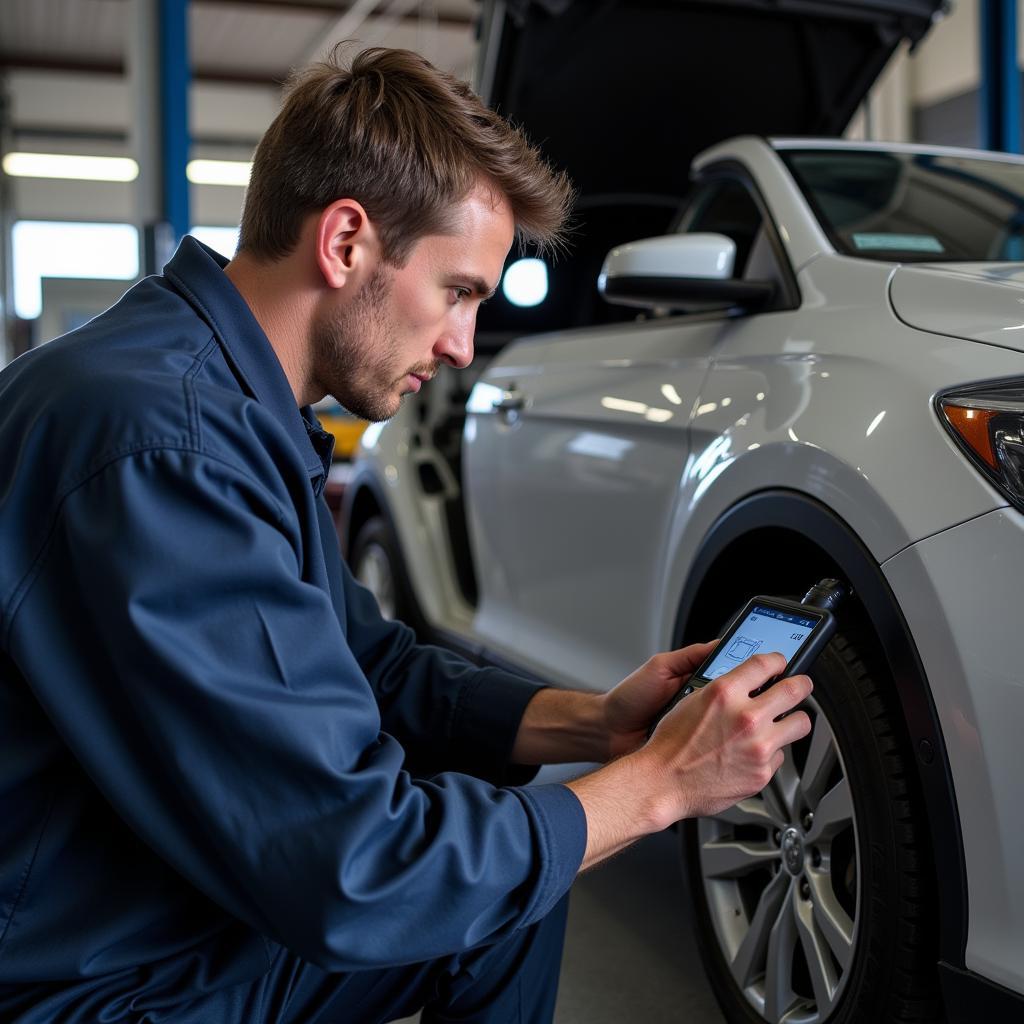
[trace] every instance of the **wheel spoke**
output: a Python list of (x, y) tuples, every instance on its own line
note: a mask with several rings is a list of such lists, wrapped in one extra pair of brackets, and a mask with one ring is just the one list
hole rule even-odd
[(837, 762), (838, 756), (833, 734), (823, 714), (817, 713), (800, 785), (808, 807), (813, 811), (820, 801), (831, 773)]
[(812, 893), (813, 920), (817, 928), (828, 944), (840, 966), (844, 971), (849, 968), (854, 950), (854, 922), (839, 902), (832, 887), (831, 876), (824, 872), (808, 870), (806, 874)]
[(833, 1002), (839, 981), (836, 969), (828, 950), (827, 945), (815, 922), (812, 902), (801, 898), (794, 892), (793, 905), (797, 931), (806, 960), (819, 1015), (826, 1016)]
[(751, 825), (758, 826), (768, 829), (772, 829), (773, 821), (763, 801), (754, 796), (740, 801), (736, 804), (715, 815), (715, 820), (724, 822), (734, 825)]
[(775, 876), (762, 893), (748, 930), (730, 965), (733, 976), (739, 986), (746, 989), (763, 971), (772, 928), (778, 917), (780, 910), (786, 903), (787, 892), (792, 884), (792, 878), (783, 872)]
[(784, 902), (770, 933), (767, 951), (765, 974), (765, 995), (764, 1016), (773, 1023), (782, 1021), (787, 1013), (800, 1001), (792, 986), (792, 974), (793, 960), (797, 939), (793, 908), (793, 902), (798, 896), (795, 887), (790, 887), (789, 896)]
[(852, 799), (848, 782), (845, 776), (823, 796), (814, 812), (813, 825), (806, 838), (807, 843), (820, 843), (830, 840), (852, 824), (853, 816)]
[(714, 840), (703, 845), (701, 849), (701, 867), (705, 878), (733, 878), (740, 877), (780, 859), (781, 855), (779, 849), (769, 842), (755, 843), (733, 840)]
[(791, 748), (787, 746), (784, 750), (784, 762), (773, 776), (767, 787), (761, 793), (767, 810), (774, 822), (784, 828), (795, 820), (797, 795), (800, 785), (800, 777), (796, 770), (792, 756)]

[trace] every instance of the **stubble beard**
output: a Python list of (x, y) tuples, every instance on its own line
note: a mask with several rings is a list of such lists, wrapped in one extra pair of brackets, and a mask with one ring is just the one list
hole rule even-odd
[(358, 418), (374, 422), (390, 419), (397, 413), (401, 398), (400, 386), (406, 375), (396, 376), (398, 343), (394, 326), (386, 307), (391, 284), (383, 267), (378, 267), (356, 295), (348, 308), (336, 312), (315, 324), (312, 337), (316, 374), (326, 390), (347, 410)]

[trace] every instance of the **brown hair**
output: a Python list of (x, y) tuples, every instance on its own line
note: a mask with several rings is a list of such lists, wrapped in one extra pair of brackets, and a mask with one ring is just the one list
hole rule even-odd
[(419, 237), (444, 231), (452, 209), (483, 177), (509, 202), (520, 237), (544, 247), (558, 246), (573, 192), (565, 173), (554, 172), (520, 130), (486, 107), (467, 85), (410, 51), (377, 47), (357, 53), (349, 70), (340, 65), (340, 46), (328, 58), (292, 76), (282, 108), (257, 147), (242, 217), (239, 250), (271, 261), (285, 256), (295, 247), (304, 218), (341, 198), (351, 198), (363, 205), (381, 237), (384, 259), (401, 265)]

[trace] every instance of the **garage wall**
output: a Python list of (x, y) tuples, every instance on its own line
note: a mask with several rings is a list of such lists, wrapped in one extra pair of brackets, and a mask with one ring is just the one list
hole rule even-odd
[(978, 146), (980, 142), (979, 125), (980, 46), (978, 0), (956, 0), (949, 14), (936, 24), (913, 54), (904, 46), (895, 55), (869, 96), (866, 106), (851, 125), (846, 137), (875, 139), (885, 141), (914, 141), (949, 145)]
[(978, 0), (956, 0), (951, 13), (934, 27), (911, 61), (912, 90), (915, 106), (927, 107), (977, 89), (980, 81), (979, 22), (980, 14)]

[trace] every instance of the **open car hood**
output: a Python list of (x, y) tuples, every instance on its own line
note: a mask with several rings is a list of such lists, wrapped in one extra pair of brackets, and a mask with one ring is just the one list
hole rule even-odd
[(691, 157), (714, 143), (738, 134), (839, 136), (901, 40), (920, 41), (944, 0), (570, 0), (483, 0), (477, 85), (486, 102), (523, 127), (556, 166), (566, 169), (579, 191), (572, 253), (561, 271), (563, 295), (576, 297), (546, 309), (518, 310), (498, 296), (481, 318), (481, 329), (537, 330), (618, 318), (594, 293), (593, 283), (605, 253), (617, 243), (666, 231), (686, 190)]
[(510, 0), (493, 6), (482, 47), (480, 89), (487, 102), (522, 125), (555, 163), (566, 168), (583, 194), (606, 192), (680, 193), (691, 157), (714, 143), (739, 134), (832, 136), (841, 134), (896, 47), (905, 38), (915, 44), (927, 30), (943, 0), (578, 0)]

